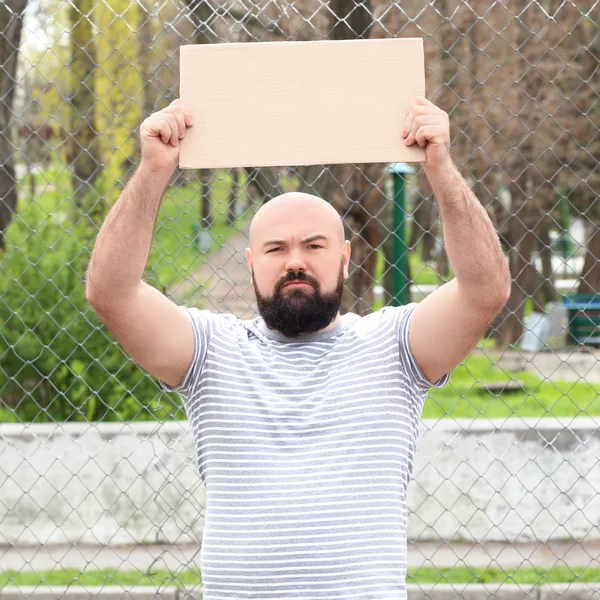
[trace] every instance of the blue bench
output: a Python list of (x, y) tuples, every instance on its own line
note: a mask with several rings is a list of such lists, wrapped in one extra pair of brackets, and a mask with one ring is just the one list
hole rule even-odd
[(569, 341), (577, 345), (600, 346), (600, 294), (577, 294), (563, 297), (562, 303), (567, 308), (568, 312)]

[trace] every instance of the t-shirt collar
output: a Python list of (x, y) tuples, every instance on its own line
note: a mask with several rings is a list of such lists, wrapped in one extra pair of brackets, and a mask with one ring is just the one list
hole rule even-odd
[(288, 343), (303, 343), (320, 341), (324, 341), (331, 338), (340, 333), (344, 328), (341, 317), (333, 328), (325, 331), (317, 331), (317, 332), (290, 337), (285, 335), (278, 331), (268, 327), (262, 317), (257, 317), (257, 326), (261, 334), (270, 339), (281, 342)]

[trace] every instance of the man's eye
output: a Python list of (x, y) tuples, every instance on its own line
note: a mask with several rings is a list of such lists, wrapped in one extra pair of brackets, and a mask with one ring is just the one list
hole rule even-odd
[(312, 244), (308, 247), (311, 249), (319, 249), (324, 247), (321, 245), (316, 244)]
[(280, 250), (282, 248), (280, 247), (275, 247), (270, 249), (266, 252), (268, 253), (272, 253)]

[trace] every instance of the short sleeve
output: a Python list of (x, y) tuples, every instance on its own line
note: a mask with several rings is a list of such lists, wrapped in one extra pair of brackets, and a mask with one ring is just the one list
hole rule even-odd
[(194, 344), (194, 350), (191, 362), (188, 367), (180, 384), (176, 386), (171, 386), (159, 379), (160, 387), (167, 392), (176, 392), (183, 395), (187, 395), (190, 390), (194, 388), (198, 381), (203, 369), (208, 347), (210, 343), (218, 316), (207, 310), (202, 310), (180, 306), (179, 309), (184, 311), (189, 318), (192, 328)]
[(418, 303), (411, 303), (406, 305), (398, 307), (386, 307), (380, 310), (389, 318), (391, 318), (399, 345), (399, 356), (401, 365), (410, 378), (422, 389), (428, 389), (432, 387), (440, 388), (445, 386), (450, 379), (451, 372), (447, 373), (434, 383), (430, 382), (424, 374), (413, 354), (410, 344), (410, 325), (414, 311)]

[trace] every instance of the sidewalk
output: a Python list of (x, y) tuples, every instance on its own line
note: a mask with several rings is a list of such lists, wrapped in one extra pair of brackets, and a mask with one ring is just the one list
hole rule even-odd
[[(13, 547), (0, 546), (0, 570), (31, 571), (54, 570), (68, 568), (83, 570), (115, 569), (126, 570), (136, 570), (163, 569), (177, 571), (188, 568), (200, 568), (200, 548), (195, 545), (138, 545), (122, 547), (85, 546)], [(447, 568), (468, 566), (477, 567), (496, 567), (507, 569), (532, 566), (546, 568), (557, 566), (586, 567), (600, 567), (600, 540), (582, 543), (565, 542), (513, 544), (501, 543), (487, 543), (481, 544), (430, 542), (409, 544), (408, 555), (408, 568), (429, 567)]]
[(248, 246), (248, 225), (243, 229), (234, 233), (220, 249), (212, 255), (210, 259), (202, 268), (188, 276), (184, 282), (168, 292), (175, 302), (189, 306), (195, 306), (223, 313), (231, 313), (242, 319), (250, 319), (258, 315), (256, 307), (254, 290), (245, 257), (245, 250)]

